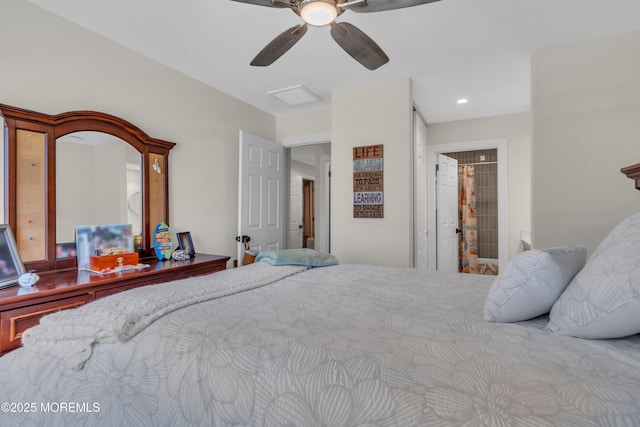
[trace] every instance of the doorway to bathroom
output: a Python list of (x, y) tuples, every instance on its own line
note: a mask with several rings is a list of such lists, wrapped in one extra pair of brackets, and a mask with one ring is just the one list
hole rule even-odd
[[(508, 246), (507, 183), (507, 141), (502, 139), (443, 144), (428, 146), (427, 155), (427, 163), (429, 172), (428, 197), (428, 265), (430, 270), (455, 271), (471, 269), (468, 258), (470, 254), (477, 257), (477, 263), (473, 262), (473, 273), (490, 274), (498, 273), (500, 266), (506, 265), (509, 250)], [(453, 255), (440, 253), (445, 246), (451, 251), (456, 251), (450, 246), (438, 244), (449, 237), (441, 235), (450, 231), (441, 227), (438, 218), (439, 211), (441, 218), (444, 211), (441, 198), (437, 196), (437, 174), (438, 160), (443, 154), (461, 166), (457, 176), (464, 186), (464, 201), (460, 204), (465, 204), (469, 207), (471, 195), (475, 197), (468, 212), (458, 211), (458, 227), (450, 227), (454, 235), (448, 239), (459, 239), (454, 230), (474, 231), (471, 219), (475, 219), (475, 236), (469, 232), (462, 245), (453, 256), (458, 257), (463, 253), (462, 262), (444, 263), (438, 261)], [(460, 224), (460, 217), (467, 223)], [(478, 210), (483, 211), (478, 219)], [(461, 191), (456, 195), (460, 199)], [(456, 197), (455, 192), (451, 197)], [(469, 187), (472, 183), (473, 189)]]
[(498, 263), (498, 250), (499, 246), (498, 231), (498, 162), (497, 149), (448, 152), (443, 155), (457, 160), (458, 182), (458, 271), (462, 273), (497, 275), (499, 270)]

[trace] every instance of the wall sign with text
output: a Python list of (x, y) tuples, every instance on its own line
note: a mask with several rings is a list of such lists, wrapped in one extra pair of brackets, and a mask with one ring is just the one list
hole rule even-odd
[(384, 218), (384, 212), (383, 171), (383, 144), (378, 145), (353, 147), (353, 176), (354, 218)]

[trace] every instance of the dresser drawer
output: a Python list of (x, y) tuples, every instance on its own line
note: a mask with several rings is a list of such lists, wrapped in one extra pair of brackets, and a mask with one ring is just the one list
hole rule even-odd
[(38, 324), (41, 317), (47, 314), (61, 310), (73, 308), (92, 301), (93, 297), (91, 294), (85, 294), (53, 301), (46, 303), (9, 310), (0, 313), (0, 354), (20, 346), (22, 333), (27, 329)]
[(205, 275), (221, 271), (226, 270), (226, 261), (220, 262), (214, 265), (202, 266), (190, 269), (181, 273), (179, 279), (184, 279), (198, 276)]
[(107, 289), (95, 290), (95, 298), (96, 300), (107, 296), (122, 292), (128, 290), (136, 288), (141, 286), (141, 284), (137, 283), (136, 284), (132, 284), (114, 287)]

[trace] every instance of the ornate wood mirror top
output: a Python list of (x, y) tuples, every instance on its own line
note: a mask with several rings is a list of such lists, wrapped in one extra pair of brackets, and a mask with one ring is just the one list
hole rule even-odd
[[(138, 249), (142, 257), (151, 256), (153, 252), (151, 235), (158, 222), (169, 222), (168, 167), (168, 156), (175, 143), (154, 138), (126, 120), (108, 114), (90, 111), (73, 111), (55, 115), (44, 114), (6, 105), (0, 104), (0, 115), (4, 116), (5, 136), (5, 216), (14, 231), (19, 252), (26, 268), (41, 271), (75, 267), (76, 261), (72, 252), (65, 251), (64, 245), (68, 244), (75, 226), (126, 223), (135, 222), (134, 229), (139, 236)], [(93, 139), (93, 144), (69, 144), (74, 140)], [(100, 211), (100, 216), (81, 215), (81, 211)], [(94, 218), (99, 224), (87, 224), (88, 218)], [(74, 182), (74, 173), (76, 188), (69, 188)]]
[(622, 168), (621, 171), (623, 173), (629, 178), (634, 180), (636, 189), (640, 190), (640, 163)]

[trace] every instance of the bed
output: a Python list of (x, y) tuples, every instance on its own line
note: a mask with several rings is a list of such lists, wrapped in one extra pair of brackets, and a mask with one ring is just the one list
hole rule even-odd
[[(110, 296), (41, 323), (43, 334), (32, 333), (24, 347), (0, 358), (0, 425), (13, 426), (534, 426), (640, 426), (640, 336), (636, 334), (614, 339), (584, 339), (549, 331), (550, 314), (544, 314), (525, 321), (487, 321), (488, 297), (500, 282), (489, 276), (424, 272), (403, 268), (343, 264), (312, 268), (263, 262), (202, 277), (140, 288)], [(516, 276), (535, 259), (533, 274), (526, 277), (526, 286), (554, 269), (542, 264), (559, 256), (585, 257), (581, 247), (525, 255), (498, 277)], [(571, 282), (591, 266), (593, 256), (588, 263), (563, 259), (561, 265), (571, 265), (579, 274), (566, 273)], [(47, 328), (61, 329), (60, 336), (47, 342)], [(496, 298), (518, 299), (503, 286)], [(102, 318), (112, 312), (117, 320)], [(127, 309), (142, 311), (133, 316)]]

